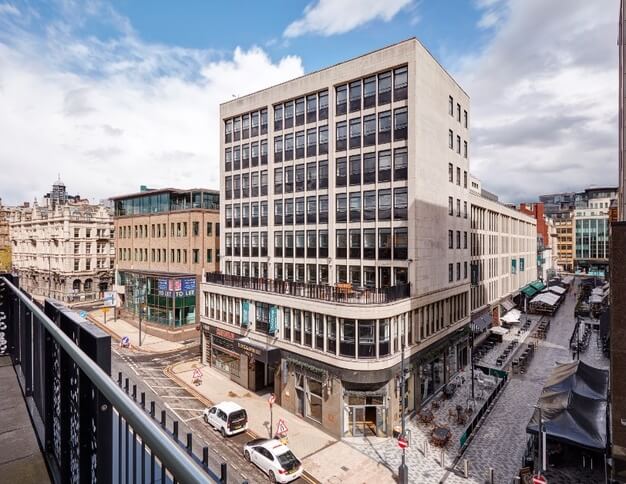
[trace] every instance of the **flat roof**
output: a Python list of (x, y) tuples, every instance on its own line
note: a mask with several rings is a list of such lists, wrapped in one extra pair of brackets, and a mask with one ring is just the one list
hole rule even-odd
[(414, 36), (365, 53), (337, 63), (306, 73), (301, 76), (276, 84), (274, 84), (266, 88), (255, 91), (221, 103), (220, 106), (226, 105), (248, 97), (253, 96), (285, 84), (319, 73), (356, 60), (381, 51), (392, 48), (405, 43), (414, 42), (418, 44), (423, 48), (463, 92), (469, 98), (470, 96), (429, 50), (418, 38)]
[(109, 197), (109, 200), (114, 200), (132, 198), (136, 198), (148, 195), (151, 195), (163, 193), (188, 193), (196, 191), (200, 191), (213, 193), (219, 195), (220, 191), (219, 190), (203, 188), (178, 189), (176, 188), (161, 188), (159, 189), (151, 189), (143, 191), (122, 195), (111, 197)]

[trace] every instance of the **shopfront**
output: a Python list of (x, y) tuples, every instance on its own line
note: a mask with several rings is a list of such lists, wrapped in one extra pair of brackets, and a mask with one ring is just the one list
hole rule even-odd
[(125, 287), (122, 299), (124, 309), (130, 312), (138, 319), (140, 309), (144, 321), (172, 327), (181, 327), (188, 324), (196, 324), (196, 276), (187, 274), (144, 273), (139, 272), (119, 271), (119, 285)]
[(206, 359), (211, 366), (229, 376), (234, 381), (249, 390), (256, 391), (273, 386), (276, 369), (280, 361), (280, 349), (243, 337), (238, 334), (212, 326), (204, 332)]
[(373, 436), (387, 436), (387, 400), (386, 385), (379, 389), (370, 391), (344, 390), (344, 436), (358, 437)]

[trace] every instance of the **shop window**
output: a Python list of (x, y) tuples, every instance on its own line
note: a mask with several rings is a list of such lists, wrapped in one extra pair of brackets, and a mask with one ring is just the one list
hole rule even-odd
[(343, 319), (340, 323), (340, 355), (353, 358), (357, 355), (355, 353), (356, 347), (355, 343), (356, 337), (356, 325), (355, 320)]
[(376, 354), (375, 343), (375, 330), (376, 324), (375, 320), (359, 320), (358, 325), (358, 352), (359, 358), (375, 358)]
[(335, 355), (336, 351), (336, 321), (335, 317), (328, 316), (326, 317), (327, 323), (327, 340), (326, 351)]
[(347, 230), (336, 230), (336, 257), (344, 259), (347, 258)]

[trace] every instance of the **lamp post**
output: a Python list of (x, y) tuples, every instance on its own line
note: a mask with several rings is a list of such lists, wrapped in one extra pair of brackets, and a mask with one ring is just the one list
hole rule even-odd
[[(401, 434), (400, 438), (405, 439), (406, 428), (405, 427), (405, 382), (404, 363), (405, 341), (406, 334), (403, 330), (401, 346), (401, 375), (400, 379), (401, 391)], [(402, 454), (401, 463), (398, 470), (399, 484), (408, 484), (408, 468), (406, 464), (406, 445), (402, 449)]]
[(470, 325), (471, 334), (470, 343), (470, 357), (471, 379), (471, 385), (472, 405), (474, 405), (475, 398), (474, 365), (473, 355), (474, 347), (474, 334), (477, 328), (476, 324), (472, 322)]
[(543, 433), (542, 410), (540, 405), (534, 405), (534, 409), (538, 409), (539, 413), (539, 417), (538, 434), (539, 438), (538, 449), (538, 457), (537, 459), (538, 463), (538, 467), (537, 476), (540, 477), (543, 469)]

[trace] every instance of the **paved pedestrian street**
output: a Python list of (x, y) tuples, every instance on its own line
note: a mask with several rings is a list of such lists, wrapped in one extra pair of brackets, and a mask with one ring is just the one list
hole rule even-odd
[[(490, 469), (494, 468), (494, 483), (511, 483), (522, 465), (528, 438), (526, 428), (545, 382), (556, 364), (572, 360), (573, 356), (569, 346), (569, 341), (575, 326), (574, 309), (575, 304), (574, 291), (570, 290), (555, 316), (546, 318), (552, 321), (545, 340), (539, 340), (539, 346), (524, 375), (510, 373), (509, 381), (454, 468), (451, 467), (460, 450), (459, 437), (464, 427), (447, 421), (447, 408), (466, 401), (467, 396), (467, 383), (449, 402), (444, 400), (442, 407), (435, 415), (435, 421), (450, 428), (452, 437), (444, 453), (444, 466), (441, 465), (441, 450), (430, 445), (425, 448), (430, 428), (413, 419), (406, 426), (411, 432), (411, 445), (406, 454), (407, 464), (409, 468), (409, 483), (432, 483), (443, 482), (456, 484), (469, 483), (482, 483), (488, 480)], [(395, 439), (373, 438), (352, 438), (345, 441), (396, 473), (401, 460), (401, 452)], [(582, 360), (597, 367), (608, 367), (608, 362), (596, 340), (595, 332), (588, 349), (580, 356)], [(465, 458), (469, 466), (469, 478), (462, 477)]]

